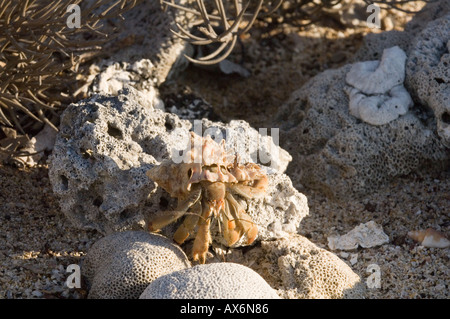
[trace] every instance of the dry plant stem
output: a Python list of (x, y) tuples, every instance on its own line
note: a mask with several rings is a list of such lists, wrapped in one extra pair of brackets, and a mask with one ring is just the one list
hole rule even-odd
[[(415, 2), (418, 0), (365, 0), (363, 1), (369, 5), (372, 4), (378, 5), (382, 9), (392, 9), (400, 11), (405, 13), (412, 14), (419, 12), (417, 11), (412, 11), (404, 9), (398, 6), (408, 3)], [(430, 3), (435, 2), (441, 0), (420, 0), (426, 3)]]
[[(234, 10), (230, 16), (227, 16), (227, 10), (222, 0), (214, 0), (215, 9), (214, 12), (208, 13), (204, 0), (196, 0), (197, 10), (179, 5), (175, 4), (173, 0), (171, 2), (167, 1), (161, 2), (167, 6), (171, 6), (177, 9), (197, 16), (201, 18), (200, 24), (204, 25), (197, 29), (206, 37), (200, 37), (195, 35), (184, 29), (179, 25), (177, 25), (179, 32), (171, 31), (176, 35), (194, 45), (208, 45), (214, 43), (222, 43), (218, 48), (208, 55), (197, 59), (184, 55), (188, 60), (196, 64), (209, 65), (218, 63), (226, 58), (232, 51), (237, 41), (238, 36), (248, 31), (256, 19), (262, 7), (264, 0), (258, 0), (255, 11), (250, 14), (246, 12), (252, 0), (247, 1), (244, 6), (242, 0), (233, 0)], [(219, 22), (219, 28), (225, 30), (221, 33), (217, 34), (211, 22), (213, 20)], [(249, 16), (249, 21), (245, 27), (241, 29), (239, 28), (246, 16)], [(274, 9), (280, 6), (283, 0), (278, 0)]]
[[(25, 127), (30, 127), (30, 121), (49, 125), (57, 130), (49, 117), (58, 113), (58, 108), (70, 102), (68, 98), (71, 94), (63, 94), (65, 89), (70, 91), (73, 82), (74, 74), (82, 60), (77, 54), (98, 51), (107, 39), (107, 34), (102, 32), (100, 22), (109, 18), (118, 17), (126, 11), (132, 8), (143, 0), (97, 0), (84, 7), (82, 0), (61, 0), (57, 1), (43, 0), (1, 0), (0, 5), (0, 125), (7, 127), (14, 128), (24, 135), (28, 134)], [(80, 15), (81, 27), (70, 29), (67, 24), (68, 17), (71, 12), (67, 12), (69, 5), (81, 5)], [(85, 40), (84, 36), (88, 33), (92, 35), (92, 39)]]

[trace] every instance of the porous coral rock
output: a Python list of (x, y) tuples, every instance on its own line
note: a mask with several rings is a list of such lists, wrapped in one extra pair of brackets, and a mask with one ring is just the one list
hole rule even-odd
[[(58, 196), (61, 209), (77, 228), (93, 228), (104, 234), (129, 229), (142, 229), (148, 217), (157, 212), (176, 207), (176, 199), (172, 198), (145, 175), (147, 170), (187, 148), (185, 142), (193, 125), (189, 121), (180, 119), (175, 115), (142, 104), (142, 96), (134, 89), (126, 88), (117, 97), (98, 95), (68, 107), (62, 116), (60, 129), (50, 161), (49, 174), (54, 193)], [(295, 189), (287, 176), (275, 170), (269, 170), (269, 190), (268, 195), (255, 201), (240, 199), (241, 203), (256, 220), (261, 230), (260, 239), (270, 238), (284, 233), (270, 231), (272, 222), (278, 220), (283, 224), (284, 230), (296, 230), (302, 218), (308, 214), (307, 198)], [(244, 121), (231, 124), (217, 123), (217, 129), (233, 129), (237, 126), (258, 133)], [(214, 127), (215, 123), (204, 120), (203, 134), (207, 133), (206, 129)], [(175, 225), (162, 230), (169, 238)], [(241, 143), (245, 145), (251, 143), (250, 139), (241, 138)], [(287, 153), (281, 149), (268, 155)], [(272, 144), (271, 137), (267, 136), (266, 141)], [(288, 164), (279, 164), (279, 169)]]
[(383, 125), (396, 119), (400, 115), (404, 115), (412, 104), (412, 100), (409, 94), (404, 87), (403, 83), (405, 76), (405, 68), (406, 54), (397, 46), (384, 50), (381, 62), (377, 61), (372, 61), (360, 62), (353, 64), (346, 76), (346, 82), (351, 86), (344, 88), (350, 99), (349, 106), (350, 114), (372, 125)]
[(278, 295), (260, 275), (251, 269), (242, 265), (231, 263), (214, 263), (203, 265), (197, 265), (191, 268), (170, 273), (155, 280), (147, 287), (140, 297), (140, 299), (279, 299)]
[[(142, 97), (136, 90), (129, 88), (117, 97), (96, 95), (91, 98), (69, 106), (62, 115), (60, 128), (50, 160), (49, 176), (55, 194), (59, 197), (61, 209), (75, 227), (95, 229), (104, 234), (137, 227), (144, 225), (143, 216), (145, 209), (145, 201), (149, 193), (157, 191), (154, 183), (146, 177), (145, 172), (159, 161), (170, 156), (172, 148), (178, 148), (179, 135), (173, 129), (177, 127), (189, 130), (189, 122), (180, 120), (177, 116), (141, 105)], [(159, 210), (160, 192), (157, 192), (146, 204)]]
[(252, 262), (251, 267), (263, 276), (277, 291), (282, 298), (293, 299), (326, 299), (347, 298), (352, 299), (365, 297), (365, 286), (358, 275), (344, 262), (334, 254), (319, 247), (301, 235), (291, 233), (287, 238), (270, 241), (263, 241), (260, 248), (256, 248), (247, 253)]
[(409, 55), (406, 72), (407, 74), (406, 82), (415, 94), (415, 96), (422, 104), (426, 105), (432, 109), (436, 118), (437, 124), (437, 131), (444, 144), (450, 148), (450, 31), (450, 13), (441, 18), (431, 22), (415, 37)]
[(94, 68), (95, 72), (99, 72), (96, 76), (92, 89), (93, 93), (97, 93), (107, 95), (118, 95), (120, 91), (129, 86), (135, 87), (142, 97), (141, 101), (143, 106), (149, 106), (164, 110), (164, 104), (160, 98), (158, 90), (156, 89), (152, 79), (146, 77), (154, 67), (150, 60), (146, 59), (141, 60), (136, 62), (131, 65), (125, 62), (121, 63), (106, 63), (106, 66), (100, 73), (98, 68)]
[(170, 272), (189, 268), (190, 264), (184, 252), (170, 240), (160, 235), (139, 231), (126, 231), (113, 234), (99, 240), (90, 248), (82, 263), (81, 272), (87, 280), (89, 288), (88, 298), (95, 299), (137, 299), (149, 284), (157, 278)]
[(374, 33), (369, 33), (364, 37), (362, 46), (361, 46), (352, 59), (353, 62), (372, 60), (377, 60), (382, 56), (383, 50), (394, 46), (398, 46), (407, 53), (408, 57), (416, 35), (421, 32), (426, 25), (432, 21), (436, 20), (446, 15), (450, 12), (450, 1), (432, 1), (427, 3), (423, 9), (416, 13), (410, 21), (406, 25), (403, 31), (395, 31), (397, 30)]
[(434, 132), (435, 128), (432, 121), (423, 120), (429, 116), (418, 109), (414, 109), (402, 116), (382, 126), (373, 126), (358, 119), (351, 115), (348, 108), (349, 100), (344, 91), (346, 76), (352, 66), (348, 64), (338, 69), (326, 71), (317, 75), (292, 94), (288, 101), (282, 106), (277, 116), (277, 124), (280, 128), (280, 145), (292, 155), (293, 160), (286, 171), (297, 187), (305, 186), (319, 190), (328, 196), (340, 200), (359, 197), (378, 188), (398, 176), (404, 175), (419, 169), (440, 170), (448, 163), (449, 155)]

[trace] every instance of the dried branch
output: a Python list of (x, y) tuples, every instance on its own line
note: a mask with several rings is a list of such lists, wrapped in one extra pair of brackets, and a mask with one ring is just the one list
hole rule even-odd
[[(323, 18), (323, 9), (328, 9), (338, 4), (343, 0), (226, 0), (193, 0), (184, 6), (180, 5), (173, 0), (160, 0), (164, 7), (170, 6), (187, 14), (197, 16), (197, 22), (193, 24), (198, 26), (195, 32), (190, 32), (178, 25), (178, 32), (173, 31), (177, 36), (193, 44), (202, 46), (214, 43), (220, 43), (217, 49), (207, 56), (196, 59), (185, 57), (192, 62), (205, 65), (218, 63), (227, 57), (232, 51), (238, 37), (249, 30), (256, 19), (263, 19), (270, 16), (272, 21), (277, 21), (299, 27), (304, 27), (318, 21)], [(394, 9), (409, 13), (414, 13), (400, 7), (402, 4), (419, 1), (417, 0), (363, 0), (368, 4), (374, 4), (379, 5), (381, 9)], [(428, 3), (438, 0), (423, 0)], [(201, 35), (196, 35), (197, 30)], [(217, 30), (222, 30), (219, 34)]]
[[(90, 0), (88, 5), (80, 0), (61, 0), (57, 1), (43, 0), (1, 0), (0, 5), (0, 126), (13, 128), (26, 136), (27, 132), (36, 122), (49, 125), (57, 130), (51, 118), (56, 116), (58, 108), (68, 101), (63, 92), (69, 93), (75, 77), (73, 73), (81, 62), (80, 53), (90, 52), (99, 50), (104, 42), (108, 40), (105, 33), (101, 32), (100, 22), (106, 19), (119, 16), (136, 5), (141, 0), (117, 0), (112, 3), (108, 0)], [(72, 11), (67, 12), (68, 5), (77, 5), (81, 6), (80, 15), (80, 28), (69, 28), (67, 20)]]
[[(418, 0), (362, 0), (369, 5), (372, 4), (378, 5), (381, 9), (387, 9), (385, 10), (391, 9), (400, 11), (405, 13), (412, 14), (416, 13), (420, 11), (413, 11), (404, 9), (398, 6), (408, 3), (415, 2)], [(419, 0), (426, 3), (430, 3), (435, 2), (440, 0)]]
[[(251, 0), (246, 1), (244, 5), (244, 0), (234, 0), (230, 3), (224, 4), (223, 0), (214, 0), (212, 4), (209, 2), (209, 10), (203, 0), (195, 0), (196, 9), (176, 4), (174, 0), (161, 2), (166, 6), (170, 6), (182, 11), (199, 17), (198, 22), (193, 24), (202, 24), (198, 29), (203, 36), (194, 35), (177, 24), (178, 32), (172, 31), (179, 37), (195, 45), (208, 45), (214, 43), (222, 44), (213, 52), (207, 56), (198, 59), (194, 59), (185, 55), (188, 60), (194, 63), (206, 65), (216, 64), (226, 58), (232, 51), (236, 43), (239, 36), (249, 30), (256, 19), (262, 8), (264, 0), (257, 0), (256, 4), (251, 13), (247, 12), (252, 2)], [(281, 4), (283, 0), (276, 0), (274, 10)], [(241, 25), (247, 21), (247, 24), (243, 27)], [(218, 34), (218, 30), (224, 30)]]

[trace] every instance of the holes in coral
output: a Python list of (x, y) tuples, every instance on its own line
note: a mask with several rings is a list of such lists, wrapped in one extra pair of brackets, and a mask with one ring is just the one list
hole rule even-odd
[(108, 124), (108, 128), (107, 133), (111, 136), (117, 139), (123, 139), (123, 135), (121, 130), (109, 123)]
[(165, 127), (168, 131), (172, 131), (174, 128), (174, 126), (171, 119), (167, 117), (166, 118), (165, 123)]
[(131, 218), (133, 214), (132, 211), (128, 210), (129, 209), (124, 209), (119, 215), (120, 219), (123, 220), (127, 220)]
[(98, 197), (94, 199), (93, 204), (94, 206), (99, 207), (100, 207), (103, 201), (104, 200), (100, 197)]
[(159, 203), (159, 207), (162, 209), (167, 209), (167, 208), (169, 204), (169, 202), (165, 197), (161, 197)]
[(61, 187), (63, 191), (67, 191), (68, 189), (68, 178), (66, 176), (62, 175), (60, 176), (61, 182), (61, 186), (63, 187)]
[(449, 124), (450, 124), (450, 113), (446, 112), (445, 112), (441, 115), (441, 119), (444, 123)]
[(434, 80), (439, 84), (443, 84), (446, 82), (441, 78), (435, 78)]

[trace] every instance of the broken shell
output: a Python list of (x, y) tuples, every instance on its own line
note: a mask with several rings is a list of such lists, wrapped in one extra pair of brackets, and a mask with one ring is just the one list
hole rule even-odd
[(444, 234), (431, 228), (425, 230), (421, 230), (413, 231), (408, 232), (408, 236), (414, 240), (420, 243), (423, 247), (438, 248), (445, 248), (450, 246), (450, 240), (448, 240)]

